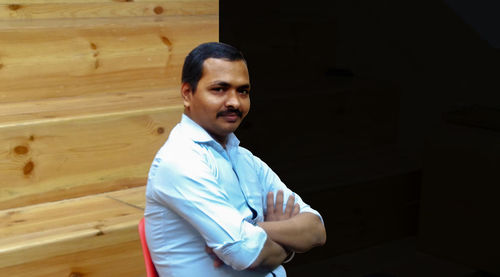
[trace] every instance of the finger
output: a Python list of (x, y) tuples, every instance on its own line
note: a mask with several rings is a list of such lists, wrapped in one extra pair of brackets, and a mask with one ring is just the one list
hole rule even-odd
[(274, 212), (274, 195), (272, 191), (267, 194), (267, 199), (266, 203), (267, 207), (267, 213), (269, 214)]
[(205, 247), (205, 251), (214, 259), (213, 265), (215, 266), (213, 267), (219, 267), (223, 265), (224, 263), (221, 259), (217, 257), (213, 250), (213, 248), (211, 248), (206, 245)]
[(294, 207), (295, 198), (293, 194), (291, 195), (290, 195), (287, 201), (285, 211), (285, 215), (288, 217), (290, 217), (292, 214)]
[(300, 213), (300, 206), (297, 202), (297, 204), (295, 204), (293, 209), (292, 216), (294, 216)]
[(278, 190), (276, 198), (275, 211), (276, 212), (279, 214), (282, 214), (283, 212), (283, 192), (282, 190)]
[(223, 261), (216, 257), (213, 263), (214, 267), (216, 267), (216, 268), (221, 266), (225, 263)]

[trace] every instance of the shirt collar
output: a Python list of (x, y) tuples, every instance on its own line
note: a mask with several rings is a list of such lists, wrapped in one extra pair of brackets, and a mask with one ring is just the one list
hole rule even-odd
[[(207, 143), (211, 142), (220, 145), (210, 134), (197, 123), (190, 118), (186, 114), (182, 113), (181, 124), (187, 131), (188, 136), (195, 142), (202, 143)], [(226, 145), (227, 148), (238, 147), (240, 142), (238, 139), (233, 133), (228, 134), (228, 139)]]

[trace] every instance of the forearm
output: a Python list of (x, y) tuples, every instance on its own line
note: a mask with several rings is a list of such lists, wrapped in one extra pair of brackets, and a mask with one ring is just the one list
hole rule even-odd
[(258, 225), (265, 230), (269, 238), (289, 249), (298, 252), (305, 252), (314, 247), (322, 245), (326, 242), (326, 231), (319, 217), (312, 213), (307, 212), (303, 212), (289, 219), (280, 221), (275, 221), (259, 222)]
[(275, 242), (268, 236), (265, 243), (263, 248), (257, 258), (248, 269), (255, 270), (263, 270), (268, 271), (272, 270), (278, 266), (284, 261), (287, 256), (287, 252), (282, 246)]

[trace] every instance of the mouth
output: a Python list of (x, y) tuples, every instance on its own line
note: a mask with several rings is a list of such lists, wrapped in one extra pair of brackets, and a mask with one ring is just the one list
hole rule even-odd
[(240, 116), (234, 113), (229, 113), (231, 114), (226, 114), (219, 116), (222, 117), (225, 121), (230, 122), (235, 122), (240, 118), (241, 118)]

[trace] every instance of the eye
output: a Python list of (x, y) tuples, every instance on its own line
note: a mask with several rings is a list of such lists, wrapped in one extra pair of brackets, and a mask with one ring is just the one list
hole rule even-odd
[(213, 90), (211, 91), (213, 91), (217, 93), (221, 93), (225, 91), (225, 88), (223, 87), (215, 87), (211, 89)]
[(241, 89), (240, 88), (239, 93), (242, 94), (248, 95), (250, 92), (250, 90), (248, 89)]

